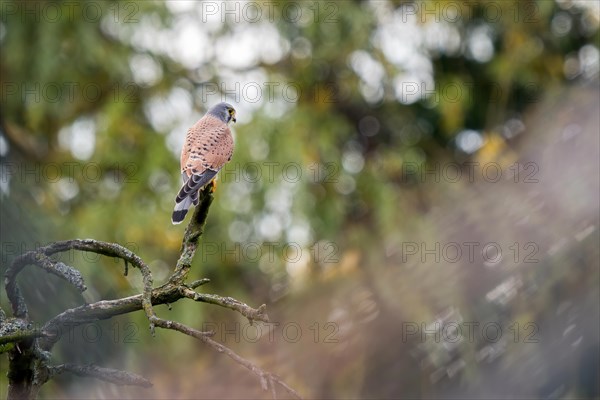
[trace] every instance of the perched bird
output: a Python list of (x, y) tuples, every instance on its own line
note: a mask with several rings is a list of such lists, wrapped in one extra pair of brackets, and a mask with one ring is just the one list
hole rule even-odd
[(236, 111), (230, 104), (222, 102), (209, 109), (207, 113), (193, 126), (188, 130), (181, 156), (181, 169), (183, 184), (175, 200), (176, 204), (172, 216), (172, 224), (178, 224), (182, 222), (192, 204), (198, 205), (199, 190), (212, 181), (220, 169), (231, 159), (234, 146), (232, 135), (228, 125), (230, 121), (236, 122)]

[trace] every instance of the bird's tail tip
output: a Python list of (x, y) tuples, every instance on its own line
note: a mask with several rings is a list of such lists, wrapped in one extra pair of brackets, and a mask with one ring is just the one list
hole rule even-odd
[(173, 212), (172, 217), (172, 223), (175, 225), (180, 224), (184, 219), (188, 211), (187, 209), (183, 210), (177, 210)]
[(176, 203), (172, 215), (172, 223), (177, 224), (181, 223), (184, 219), (189, 210), (193, 203), (192, 198), (190, 197), (186, 197), (178, 202), (176, 198)]

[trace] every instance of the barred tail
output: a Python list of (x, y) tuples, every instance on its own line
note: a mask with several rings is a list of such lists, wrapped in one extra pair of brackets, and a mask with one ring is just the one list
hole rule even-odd
[(178, 203), (176, 203), (172, 216), (172, 223), (177, 224), (181, 223), (184, 219), (189, 209), (193, 205), (193, 201), (191, 197), (187, 197)]
[(177, 224), (181, 223), (185, 217), (189, 209), (193, 205), (198, 205), (199, 199), (199, 190), (207, 184), (214, 178), (218, 171), (207, 169), (201, 174), (193, 174), (188, 178), (185, 172), (181, 173), (184, 183), (177, 195), (175, 200), (176, 204), (172, 216), (172, 223)]

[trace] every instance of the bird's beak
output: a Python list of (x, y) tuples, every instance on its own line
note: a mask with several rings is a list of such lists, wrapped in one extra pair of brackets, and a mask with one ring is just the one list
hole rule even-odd
[(235, 124), (236, 120), (235, 116), (232, 116), (232, 120)]

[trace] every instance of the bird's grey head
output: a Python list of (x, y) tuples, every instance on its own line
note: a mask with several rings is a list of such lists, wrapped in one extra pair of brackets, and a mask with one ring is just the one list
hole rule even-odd
[(221, 102), (208, 110), (208, 114), (210, 114), (218, 118), (227, 124), (231, 121), (236, 122), (236, 112), (232, 105), (228, 104), (230, 103)]

